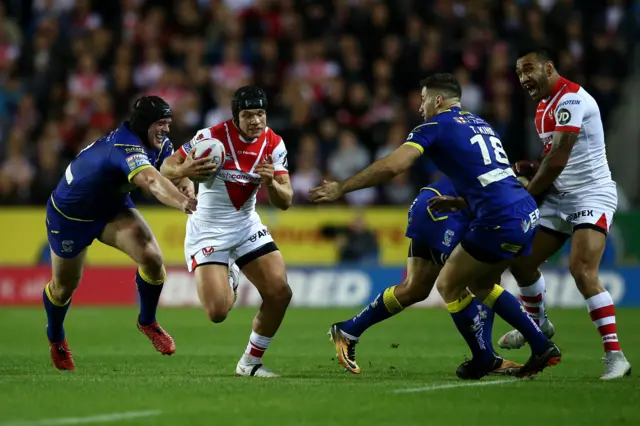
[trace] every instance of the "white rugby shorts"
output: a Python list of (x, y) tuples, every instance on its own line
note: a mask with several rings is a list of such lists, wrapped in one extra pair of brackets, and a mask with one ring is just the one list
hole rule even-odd
[(562, 233), (571, 235), (575, 227), (579, 225), (590, 225), (601, 230), (605, 233), (609, 232), (617, 208), (618, 196), (615, 182), (611, 182), (598, 186), (589, 186), (570, 192), (557, 192), (547, 194), (539, 207), (541, 226)]
[(186, 234), (184, 248), (188, 271), (192, 272), (197, 266), (210, 263), (228, 264), (230, 259), (234, 262), (240, 258), (263, 247), (269, 243), (273, 243), (273, 239), (265, 225), (260, 221), (244, 228), (214, 228), (211, 223), (199, 221), (189, 217), (186, 226)]

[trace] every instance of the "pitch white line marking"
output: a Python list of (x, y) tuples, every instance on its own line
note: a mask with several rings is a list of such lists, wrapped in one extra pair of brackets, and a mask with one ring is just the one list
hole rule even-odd
[(98, 415), (82, 417), (57, 418), (46, 419), (31, 421), (17, 421), (5, 423), (0, 423), (0, 426), (52, 426), (71, 425), (84, 424), (101, 423), (114, 422), (137, 418), (155, 416), (161, 414), (161, 410), (149, 410), (147, 411), (136, 411), (116, 413)]
[(392, 391), (392, 393), (409, 393), (422, 392), (435, 391), (447, 389), (469, 387), (489, 386), (502, 385), (504, 384), (518, 382), (518, 380), (511, 379), (509, 380), (499, 380), (487, 381), (471, 382), (467, 382), (444, 384), (435, 385), (417, 388), (399, 389)]

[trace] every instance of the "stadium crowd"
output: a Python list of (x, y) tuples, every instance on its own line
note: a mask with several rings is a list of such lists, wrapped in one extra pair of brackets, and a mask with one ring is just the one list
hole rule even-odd
[[(499, 132), (512, 161), (527, 156), (528, 124), (533, 116), (532, 102), (524, 98), (513, 69), (519, 46), (534, 43), (552, 46), (557, 52), (556, 64), (563, 75), (585, 86), (599, 102), (605, 122), (615, 107), (621, 82), (628, 73), (630, 46), (638, 20), (639, 2), (620, 0), (386, 0), (5, 0), (0, 3), (0, 204), (44, 204), (71, 159), (88, 144), (124, 120), (133, 100), (141, 94), (157, 94), (172, 104), (174, 115), (171, 137), (176, 146), (188, 140), (197, 129), (231, 118), (230, 94), (239, 86), (252, 82), (266, 88), (270, 101), (268, 125), (285, 138), (297, 205), (306, 202), (306, 191), (324, 178), (344, 179), (395, 148), (421, 119), (418, 113), (420, 99), (419, 80), (431, 71), (453, 71), (463, 86), (463, 107), (486, 117)], [(385, 187), (350, 193), (346, 201), (352, 204), (408, 204), (419, 187), (432, 180), (437, 172), (427, 160)]]

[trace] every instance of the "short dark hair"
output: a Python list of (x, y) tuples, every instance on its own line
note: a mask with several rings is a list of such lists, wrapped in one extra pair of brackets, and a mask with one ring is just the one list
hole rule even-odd
[(546, 46), (531, 45), (529, 46), (525, 46), (520, 49), (518, 53), (518, 58), (521, 58), (527, 55), (531, 54), (535, 54), (538, 60), (542, 62), (549, 62), (549, 61), (553, 62), (553, 54), (552, 49)]
[(421, 88), (426, 87), (428, 91), (434, 90), (440, 92), (450, 98), (461, 98), (462, 91), (459, 83), (452, 73), (440, 73), (438, 74), (433, 74), (420, 81)]

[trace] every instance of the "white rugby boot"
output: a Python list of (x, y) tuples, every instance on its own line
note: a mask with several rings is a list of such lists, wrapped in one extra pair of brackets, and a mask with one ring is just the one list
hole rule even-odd
[(275, 373), (264, 367), (262, 363), (249, 363), (249, 358), (244, 354), (236, 366), (235, 376), (260, 377), (266, 377), (270, 378), (275, 377), (279, 377), (279, 375)]
[[(525, 339), (521, 332), (517, 330), (512, 330), (504, 335), (499, 339), (498, 344), (500, 348), (509, 350), (514, 349), (519, 349), (523, 347), (526, 343)], [(555, 329), (552, 323), (547, 319), (540, 328), (544, 335), (549, 339), (553, 337), (555, 333)]]
[(606, 352), (604, 357), (605, 365), (605, 370), (604, 374), (600, 376), (600, 380), (612, 380), (621, 378), (631, 375), (631, 364), (627, 360), (622, 351), (617, 351), (613, 352)]

